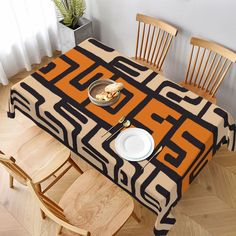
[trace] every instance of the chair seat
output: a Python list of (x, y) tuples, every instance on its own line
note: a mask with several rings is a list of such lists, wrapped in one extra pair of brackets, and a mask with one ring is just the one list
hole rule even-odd
[[(88, 170), (81, 175), (71, 186), (62, 197), (59, 204), (64, 211), (67, 220), (73, 225), (89, 231), (92, 236), (113, 236), (122, 226), (130, 216), (133, 213), (134, 205), (132, 198), (125, 192), (101, 174), (94, 170)], [(66, 233), (63, 228), (63, 235), (73, 235)]]
[(136, 61), (137, 63), (142, 64), (142, 65), (147, 67), (156, 72), (159, 74), (163, 75), (163, 71), (162, 70), (158, 70), (157, 67), (154, 66), (149, 64), (146, 60), (140, 59), (135, 59), (135, 57), (132, 57), (131, 59)]
[(215, 104), (216, 104), (216, 98), (211, 96), (211, 95), (204, 90), (195, 86), (192, 84), (187, 84), (183, 81), (179, 83), (180, 85), (189, 90), (193, 92)]
[(24, 126), (20, 123), (13, 119), (8, 118), (6, 112), (0, 112), (0, 151), (9, 156), (10, 156), (14, 157), (17, 152), (22, 145), (27, 142), (39, 133), (41, 132), (41, 129), (34, 125), (30, 122), (28, 124), (24, 124)]
[(70, 157), (70, 150), (50, 135), (45, 132), (41, 130), (39, 133), (21, 147), (15, 155), (14, 157), (16, 160), (16, 164), (26, 172), (30, 177), (33, 183), (37, 183), (41, 182), (46, 179), (58, 170)]
[[(46, 179), (59, 169), (70, 157), (70, 150), (50, 135), (45, 132), (40, 128), (35, 125), (29, 121), (26, 123), (22, 124), (15, 119), (8, 118), (6, 112), (0, 112), (0, 151), (8, 156), (12, 156), (16, 161), (15, 163), (30, 177), (33, 183), (37, 183), (41, 182)], [(16, 179), (21, 183), (26, 185), (25, 179), (14, 173), (6, 167), (12, 176)]]

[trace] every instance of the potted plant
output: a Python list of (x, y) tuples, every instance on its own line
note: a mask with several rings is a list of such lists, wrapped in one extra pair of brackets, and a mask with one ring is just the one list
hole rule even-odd
[(63, 53), (74, 47), (81, 42), (90, 37), (92, 37), (93, 33), (92, 26), (92, 22), (89, 20), (83, 17), (86, 8), (84, 0), (54, 0), (54, 2), (58, 9), (61, 15), (62, 19), (59, 23), (59, 34), (61, 45), (61, 50)]

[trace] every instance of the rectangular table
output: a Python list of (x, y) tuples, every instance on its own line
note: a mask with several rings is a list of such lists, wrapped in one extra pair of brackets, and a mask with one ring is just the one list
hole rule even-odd
[[(86, 161), (148, 208), (157, 214), (157, 218), (154, 229), (154, 235), (166, 235), (175, 221), (170, 210), (175, 206), (188, 187), (222, 144), (227, 142), (229, 150), (235, 151), (235, 135), (236, 127), (233, 119), (229, 113), (215, 105), (149, 69), (123, 56), (113, 49), (94, 39), (89, 39), (74, 48), (12, 87), (10, 97), (8, 117), (13, 118), (17, 109), (32, 120), (40, 127), (55, 137), (73, 151), (78, 154)], [(161, 153), (155, 158), (142, 170), (147, 161), (135, 162), (129, 162), (119, 157), (114, 150), (114, 137), (108, 141), (101, 137), (110, 127), (116, 124), (123, 115), (127, 116), (133, 126), (143, 128), (152, 134), (157, 148), (163, 146)], [(87, 91), (88, 86), (97, 79), (111, 79), (123, 83), (125, 87), (118, 102), (110, 107), (99, 107), (92, 104), (88, 98)], [(117, 126), (114, 132), (120, 127)]]

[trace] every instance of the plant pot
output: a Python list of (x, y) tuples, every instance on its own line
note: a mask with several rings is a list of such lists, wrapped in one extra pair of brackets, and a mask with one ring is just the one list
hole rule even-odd
[(89, 20), (85, 18), (81, 18), (79, 24), (80, 22), (80, 26), (79, 27), (75, 29), (71, 29), (71, 28), (64, 25), (63, 23), (59, 22), (59, 34), (61, 46), (61, 49), (62, 53), (63, 53), (69, 50), (77, 45), (86, 39), (91, 37), (93, 36), (92, 21)]

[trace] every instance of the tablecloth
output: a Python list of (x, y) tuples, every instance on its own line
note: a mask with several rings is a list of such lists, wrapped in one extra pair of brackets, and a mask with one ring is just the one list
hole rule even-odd
[[(148, 208), (157, 214), (157, 218), (154, 229), (154, 235), (166, 235), (175, 221), (171, 211), (186, 190), (203, 168), (210, 161), (217, 150), (223, 143), (228, 143), (228, 150), (235, 151), (235, 124), (231, 115), (226, 111), (159, 74), (122, 55), (119, 52), (92, 38), (85, 41), (12, 87), (10, 96), (8, 116), (13, 118), (17, 109), (32, 120), (40, 127), (52, 135), (68, 147), (74, 152)], [(115, 136), (107, 142), (106, 137), (101, 137), (110, 127), (116, 124), (119, 118), (125, 114), (134, 127), (142, 128), (151, 133), (155, 141), (155, 148), (163, 147), (162, 151), (142, 170), (147, 161), (135, 162), (130, 162), (123, 159), (116, 154), (114, 147)], [(125, 87), (122, 91), (119, 101), (110, 107), (98, 107), (91, 103), (87, 93), (88, 86), (97, 79), (110, 79), (123, 83)], [(114, 132), (121, 126), (117, 125)]]

